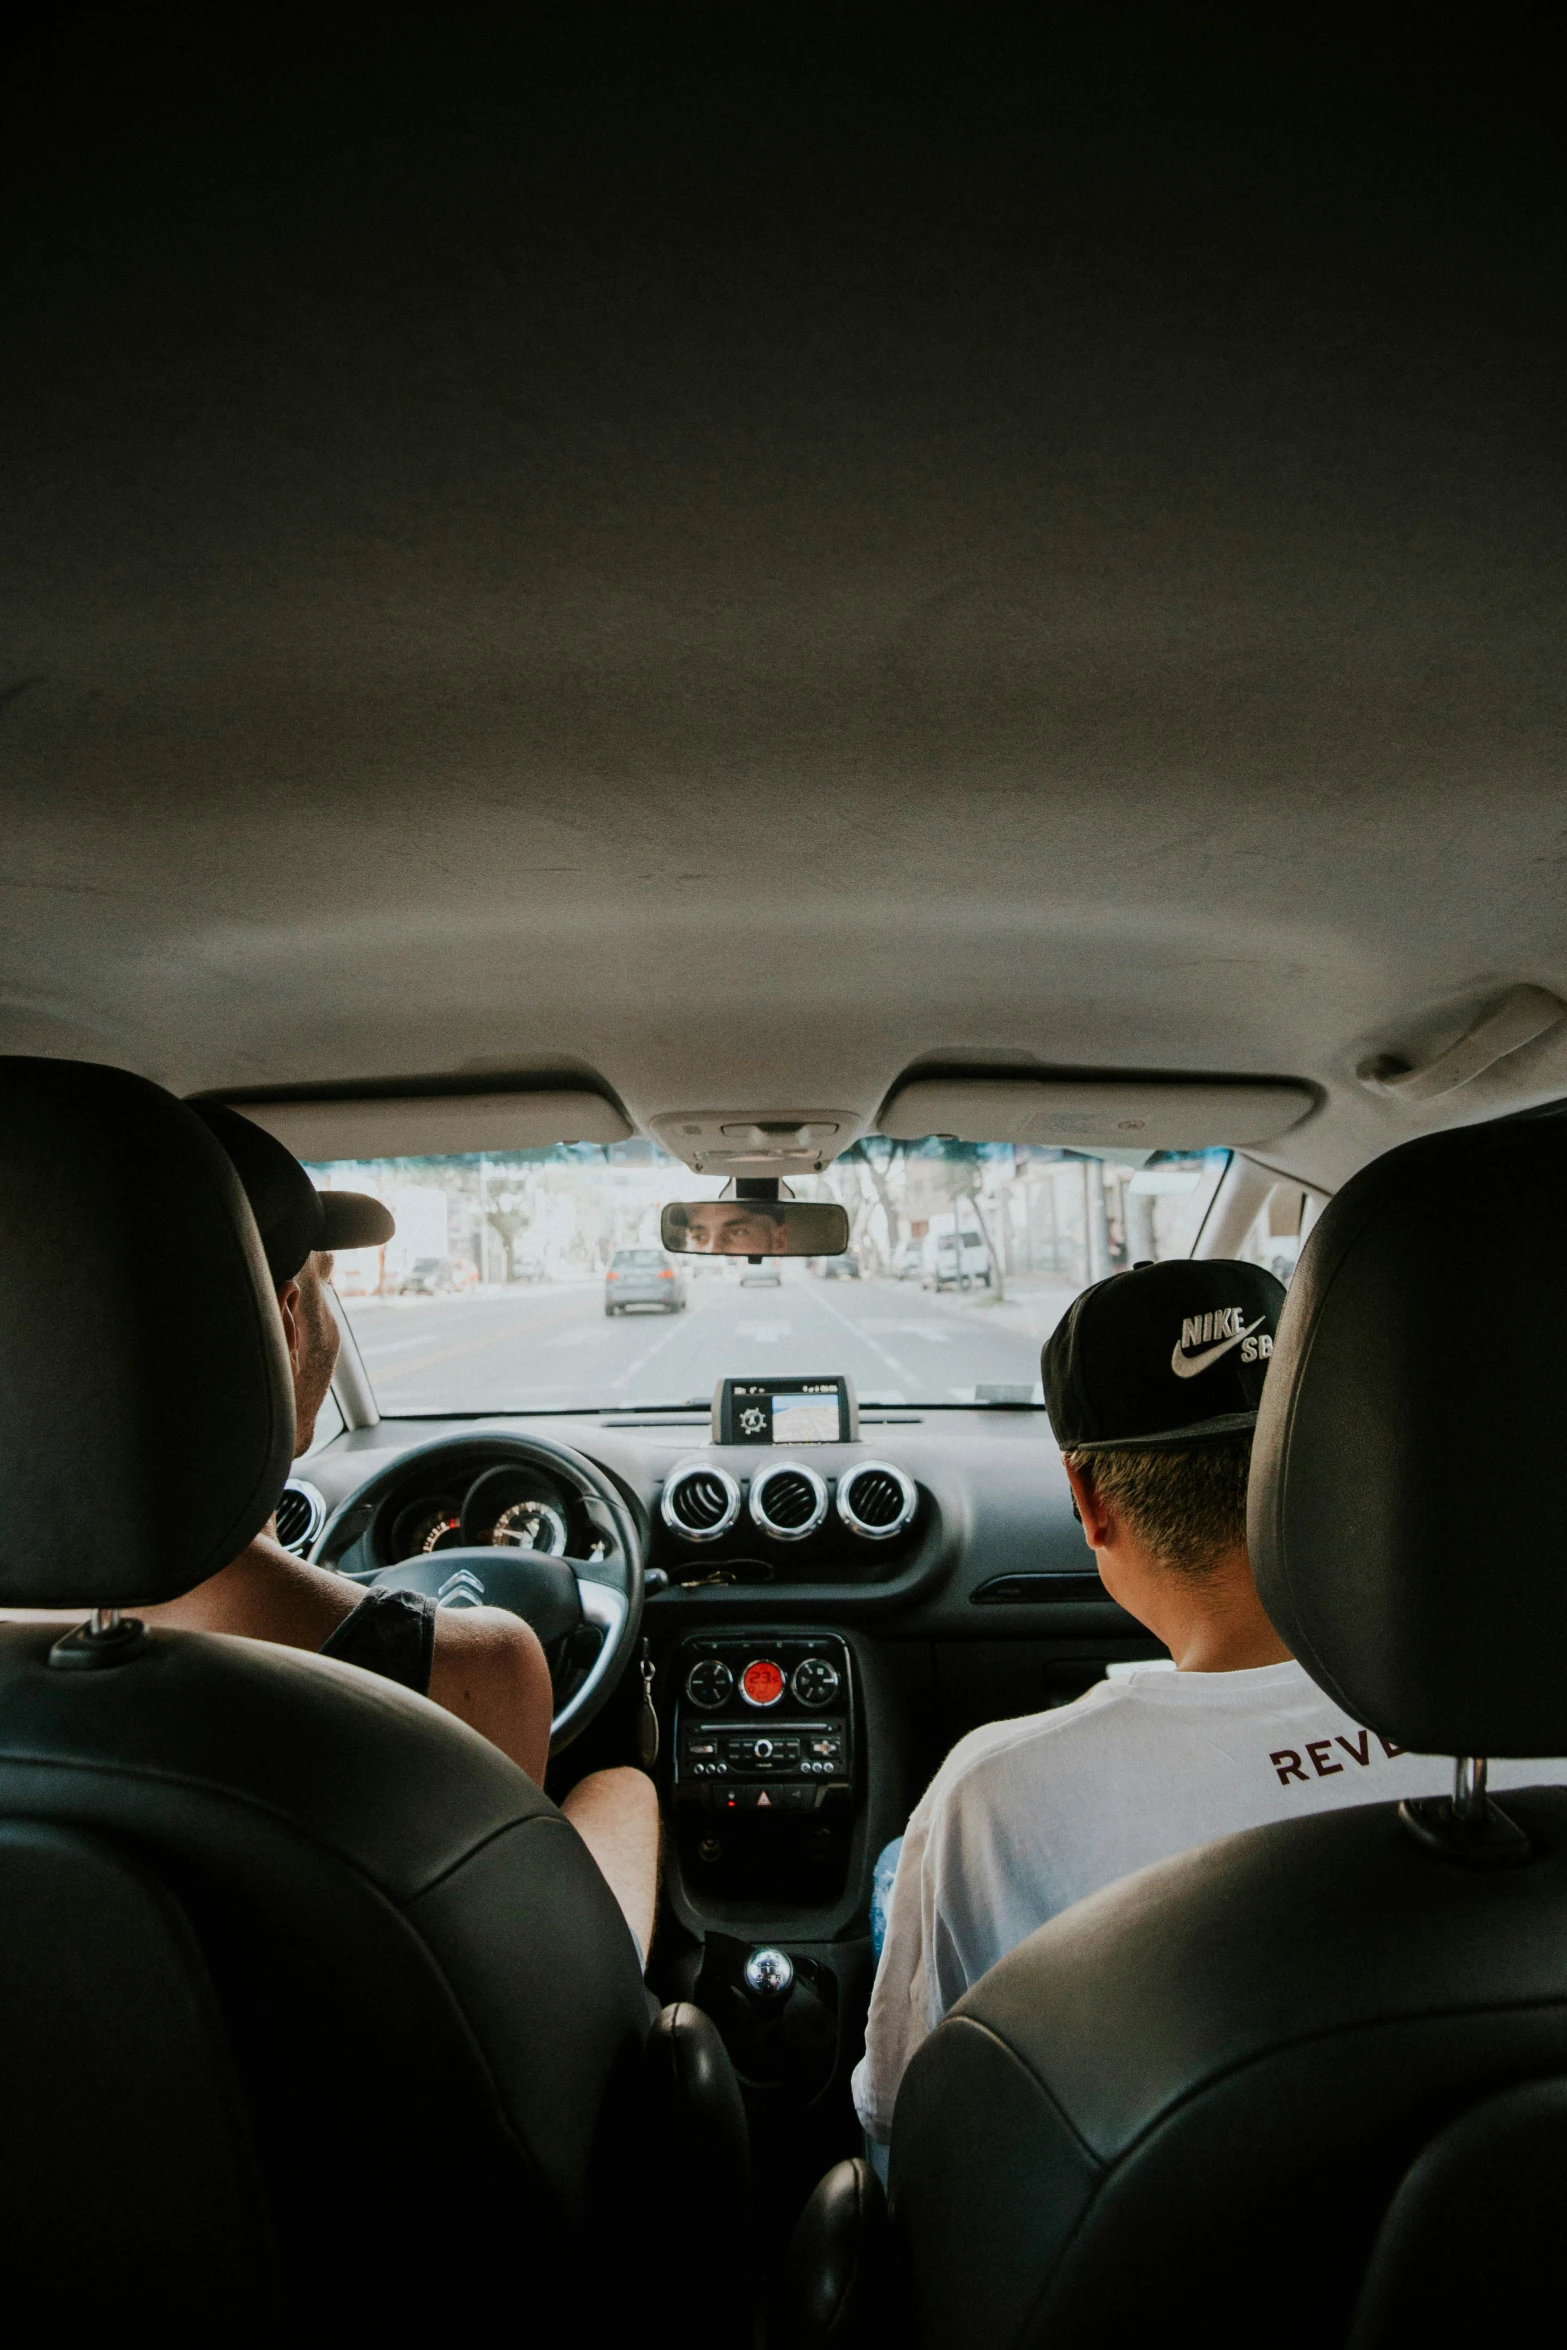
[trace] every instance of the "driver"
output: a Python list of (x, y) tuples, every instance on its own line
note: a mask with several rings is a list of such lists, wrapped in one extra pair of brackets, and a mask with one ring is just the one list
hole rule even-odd
[[(230, 1564), (180, 1599), (139, 1610), (148, 1622), (252, 1638), (319, 1652), (387, 1677), (429, 1697), (493, 1742), (541, 1786), (548, 1757), (553, 1705), (549, 1670), (538, 1636), (522, 1618), (495, 1608), (441, 1610), (424, 1595), (361, 1587), (291, 1555), (276, 1541), (275, 1520)], [(316, 1191), (293, 1155), (263, 1129), (222, 1104), (191, 1104), (225, 1148), (246, 1191), (274, 1283), (293, 1374), (297, 1457), (309, 1448), (342, 1342), (329, 1294), (333, 1250), (384, 1243), (395, 1229), (388, 1209), (365, 1194)], [(611, 1768), (582, 1779), (561, 1803), (621, 1904), (644, 1963), (654, 1931), (660, 1820), (652, 1781), (636, 1768)]]
[(685, 1218), (689, 1253), (716, 1253), (748, 1257), (787, 1253), (786, 1217), (782, 1208), (758, 1201), (721, 1200), (687, 1205)]

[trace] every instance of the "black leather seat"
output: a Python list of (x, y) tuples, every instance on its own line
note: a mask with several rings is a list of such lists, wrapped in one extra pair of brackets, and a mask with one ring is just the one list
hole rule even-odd
[[(655, 2338), (673, 2273), (667, 2243), (650, 2275), (647, 2215), (675, 2164), (724, 2228), (723, 2258), (743, 2260), (746, 2154), (739, 2098), (712, 2028), (691, 2010), (667, 2011), (654, 2035), (634, 1948), (617, 1906), (573, 1829), (505, 1756), (427, 1701), (348, 1666), (275, 1647), (166, 1630), (139, 1637), (105, 1616), (96, 1641), (29, 1624), (0, 1629), (0, 2201), (6, 2214), (8, 2314), (36, 2294), (69, 2333), (139, 2308), (172, 2339), (459, 2339), (548, 2328), (587, 2342)], [(254, 1228), (228, 1163), (201, 1123), (162, 1090), (113, 1070), (0, 1061), (0, 1595), (9, 1606), (122, 1608), (176, 1596), (232, 1557), (269, 1517), (290, 1464), (294, 1420), (281, 1332)], [(717, 2338), (744, 2339), (748, 2321), (731, 2307)]]
[[(1376, 2345), (1468, 2339), (1480, 2311), (1491, 2339), (1517, 2339), (1558, 2293), (1556, 2248), (1567, 2197), (1567, 1791), (1549, 1786), (1485, 1805), (1469, 1773), (1461, 1811), (1445, 1799), (1324, 1814), (1223, 1840), (1124, 1881), (1045, 1925), (970, 1990), (911, 2063), (896, 2107), (891, 2166), (892, 2279), (906, 2315), (890, 2337), (946, 2350), (1133, 2343), (1183, 2321), (1210, 2344)], [(1360, 1722), (1410, 1750), (1479, 1757), (1567, 1752), (1567, 1528), (1558, 1499), (1567, 1390), (1567, 1255), (1537, 1249), (1567, 1194), (1567, 1122), (1552, 1117), (1421, 1141), (1378, 1161), (1338, 1195), (1307, 1246), (1285, 1316), (1258, 1433), (1251, 1502), (1253, 1556), (1268, 1612), (1316, 1680)]]

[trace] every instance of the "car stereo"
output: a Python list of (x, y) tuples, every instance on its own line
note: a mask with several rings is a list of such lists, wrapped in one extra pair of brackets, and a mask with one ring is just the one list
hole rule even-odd
[(824, 1377), (727, 1378), (719, 1382), (712, 1405), (712, 1438), (716, 1444), (804, 1444), (850, 1442), (858, 1437), (858, 1406), (851, 1381), (844, 1375)]
[(781, 1816), (833, 1810), (853, 1797), (854, 1761), (852, 1681), (847, 1647), (837, 1635), (748, 1634), (688, 1639), (679, 1651), (673, 1773), (676, 1802), (724, 1814), (761, 1811)]

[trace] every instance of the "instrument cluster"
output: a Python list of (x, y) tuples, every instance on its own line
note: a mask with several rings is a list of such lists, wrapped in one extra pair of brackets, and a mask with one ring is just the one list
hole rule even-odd
[(397, 1507), (378, 1546), (387, 1565), (449, 1549), (480, 1547), (515, 1548), (550, 1556), (591, 1555), (597, 1536), (575, 1524), (576, 1500), (539, 1471), (519, 1464), (505, 1464), (484, 1470), (464, 1486), (404, 1499)]

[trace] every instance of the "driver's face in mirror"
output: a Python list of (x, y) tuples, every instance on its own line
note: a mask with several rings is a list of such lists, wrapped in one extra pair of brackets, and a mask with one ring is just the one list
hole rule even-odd
[(694, 1253), (722, 1253), (744, 1257), (788, 1253), (788, 1230), (783, 1218), (776, 1219), (755, 1202), (719, 1201), (692, 1205), (687, 1211), (688, 1249)]

